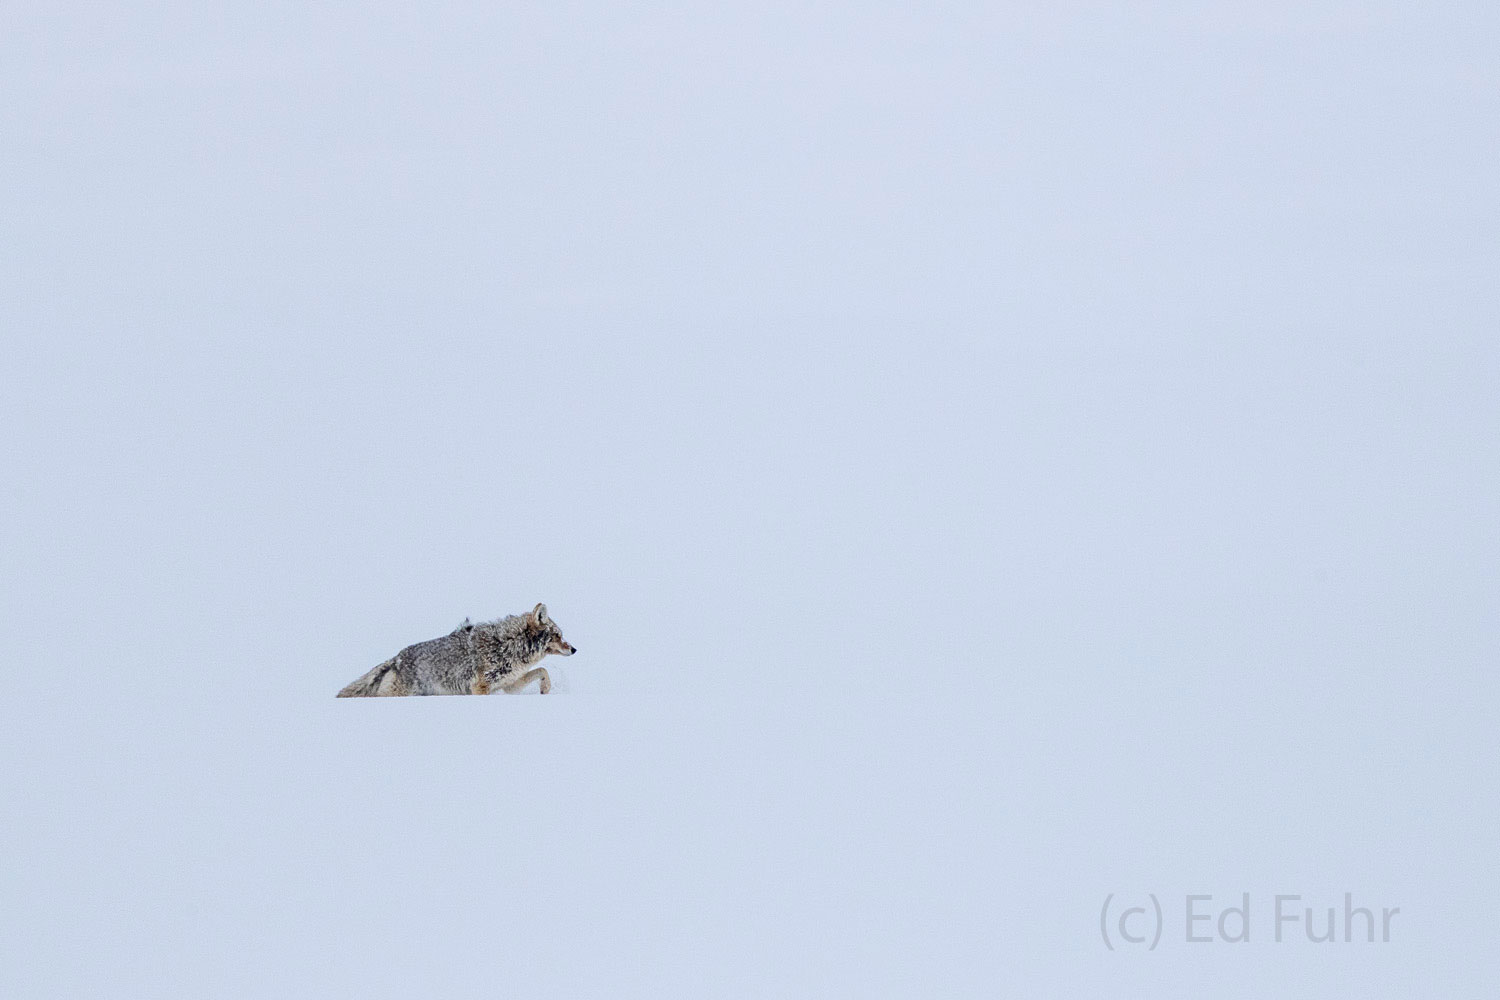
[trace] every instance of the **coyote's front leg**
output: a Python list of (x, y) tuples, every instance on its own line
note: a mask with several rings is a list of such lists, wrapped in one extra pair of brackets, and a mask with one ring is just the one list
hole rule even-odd
[(540, 694), (549, 694), (551, 687), (550, 676), (544, 667), (536, 667), (513, 680), (502, 683), (501, 687), (507, 693), (515, 693), (535, 679), (540, 678)]

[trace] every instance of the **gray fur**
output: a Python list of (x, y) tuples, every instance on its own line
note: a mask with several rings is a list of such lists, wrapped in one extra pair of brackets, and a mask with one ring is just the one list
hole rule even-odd
[(545, 669), (534, 666), (549, 654), (572, 655), (574, 648), (563, 639), (560, 629), (548, 616), (544, 605), (538, 604), (532, 612), (474, 624), (467, 620), (445, 636), (408, 646), (341, 690), (337, 697), (463, 694), (485, 694), (500, 690), (512, 692), (539, 678), (542, 694), (550, 691), (550, 678)]

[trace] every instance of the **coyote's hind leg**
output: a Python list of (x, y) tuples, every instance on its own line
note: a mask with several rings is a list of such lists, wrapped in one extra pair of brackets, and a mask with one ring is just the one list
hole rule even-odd
[(540, 678), (540, 694), (549, 694), (551, 687), (550, 676), (544, 667), (536, 667), (514, 679), (503, 683), (501, 688), (507, 693), (515, 693), (535, 679)]

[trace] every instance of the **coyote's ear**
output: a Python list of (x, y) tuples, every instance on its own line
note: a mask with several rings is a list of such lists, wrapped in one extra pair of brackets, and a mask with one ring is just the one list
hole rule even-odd
[(532, 613), (533, 617), (540, 622), (548, 621), (547, 610), (544, 604), (538, 603), (535, 607)]

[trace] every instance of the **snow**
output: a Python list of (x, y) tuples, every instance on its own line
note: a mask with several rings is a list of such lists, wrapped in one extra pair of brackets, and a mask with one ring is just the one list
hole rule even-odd
[[(1486, 994), (1495, 808), (1483, 775), (1495, 719), (1496, 291), (1483, 237), (1493, 228), (1492, 17), (1457, 8), (1047, 8), (399, 7), (373, 4), (223, 11), (42, 6), (8, 13), (0, 36), (3, 166), (0, 616), (7, 642), (0, 716), (0, 996), (103, 996), (1384, 996)], [(549, 661), (551, 696), (335, 700), (339, 688), (408, 643), (544, 601), (579, 655)], [(1211, 893), (1218, 911), (1249, 892), (1261, 921), (1274, 893), (1403, 908), (1389, 946), (1296, 946), (1183, 943), (1182, 898)], [(1140, 955), (1099, 940), (1101, 903), (1166, 900), (1162, 947)]]

